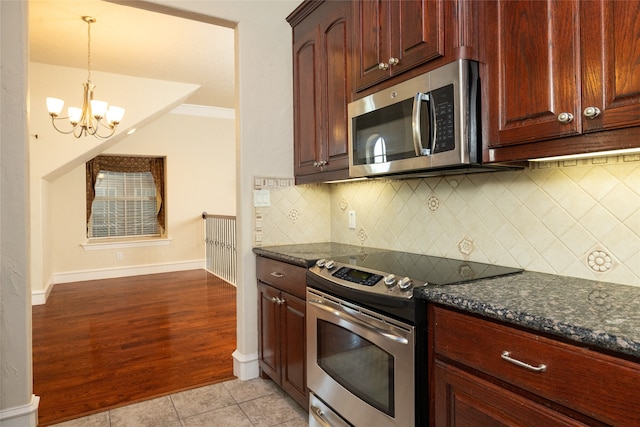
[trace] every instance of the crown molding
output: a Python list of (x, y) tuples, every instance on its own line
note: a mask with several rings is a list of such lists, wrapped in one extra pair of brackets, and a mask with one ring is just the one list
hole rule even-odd
[(233, 109), (218, 107), (189, 104), (182, 104), (170, 111), (170, 113), (177, 114), (206, 117), (212, 118), (231, 119), (235, 119), (235, 109)]

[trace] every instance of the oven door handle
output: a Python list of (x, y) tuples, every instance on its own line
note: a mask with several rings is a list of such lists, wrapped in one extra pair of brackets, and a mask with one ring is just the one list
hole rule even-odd
[(409, 344), (408, 339), (397, 334), (390, 330), (386, 330), (373, 325), (341, 310), (329, 306), (320, 300), (309, 300), (308, 303), (318, 308), (334, 315), (340, 318), (363, 327), (375, 333), (393, 341), (403, 344)]
[(331, 425), (326, 419), (321, 409), (315, 405), (311, 405), (310, 408), (310, 413), (321, 426), (322, 427), (331, 427)]

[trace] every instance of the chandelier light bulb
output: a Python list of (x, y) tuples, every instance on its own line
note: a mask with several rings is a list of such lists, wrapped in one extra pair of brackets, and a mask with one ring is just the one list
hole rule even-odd
[(70, 124), (71, 122), (74, 126), (79, 123), (81, 118), (82, 118), (82, 109), (77, 107), (69, 107), (68, 109), (68, 113)]
[(98, 120), (104, 117), (106, 113), (108, 107), (108, 103), (105, 101), (95, 100), (90, 101), (91, 106), (92, 116)]
[(106, 113), (106, 117), (111, 126), (114, 126), (120, 123), (124, 115), (125, 111), (123, 108), (115, 106), (110, 106)]
[(64, 101), (61, 99), (49, 97), (46, 100), (47, 109), (50, 115), (54, 117), (58, 117), (60, 114), (64, 106)]

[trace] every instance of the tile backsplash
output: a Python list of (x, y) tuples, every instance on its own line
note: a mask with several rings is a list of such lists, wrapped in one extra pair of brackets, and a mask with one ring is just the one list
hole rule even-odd
[[(254, 187), (258, 189), (270, 188), (270, 207), (255, 208), (255, 245), (273, 245), (330, 241), (522, 267), (529, 270), (640, 286), (640, 155), (557, 162), (537, 163), (522, 171), (497, 172), (404, 180), (372, 180), (319, 185), (294, 186), (291, 178), (256, 178)], [(356, 212), (356, 229), (348, 228), (348, 211)]]

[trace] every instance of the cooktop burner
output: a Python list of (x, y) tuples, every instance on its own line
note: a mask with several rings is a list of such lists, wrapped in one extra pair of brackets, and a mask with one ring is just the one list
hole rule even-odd
[(445, 258), (409, 253), (389, 251), (389, 252), (366, 253), (355, 255), (337, 257), (333, 259), (336, 263), (349, 265), (355, 268), (360, 267), (386, 272), (401, 278), (406, 277), (422, 282), (426, 285), (448, 285), (522, 272), (522, 269), (468, 261)]

